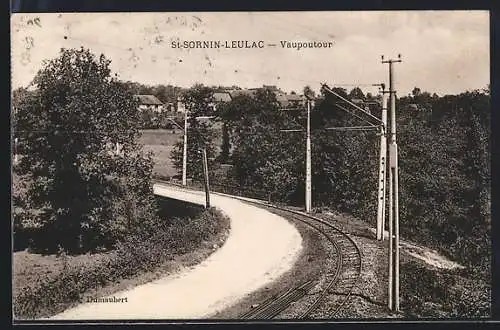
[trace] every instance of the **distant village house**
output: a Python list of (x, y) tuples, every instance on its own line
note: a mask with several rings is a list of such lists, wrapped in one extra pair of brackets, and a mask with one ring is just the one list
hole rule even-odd
[(164, 105), (156, 96), (152, 95), (135, 95), (136, 98), (139, 102), (139, 110), (152, 110), (156, 112), (161, 112), (167, 110)]

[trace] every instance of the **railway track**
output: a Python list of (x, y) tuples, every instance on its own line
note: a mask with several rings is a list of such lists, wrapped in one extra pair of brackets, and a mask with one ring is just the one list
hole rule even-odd
[[(362, 261), (360, 249), (350, 236), (329, 222), (304, 213), (268, 203), (263, 201), (219, 193), (234, 198), (263, 207), (271, 212), (289, 219), (302, 222), (319, 232), (332, 246), (337, 259), (332, 268), (327, 270), (324, 280), (314, 279), (307, 281), (269, 298), (254, 308), (241, 315), (241, 319), (268, 319), (275, 318), (290, 307), (292, 303), (297, 302), (307, 296), (313, 296), (313, 299), (307, 299), (306, 307), (299, 317), (304, 319), (325, 318), (332, 318), (338, 315), (340, 311), (345, 310), (351, 301), (351, 296), (358, 284), (362, 269)], [(173, 183), (160, 180), (154, 180), (160, 183), (183, 188), (185, 187)], [(318, 288), (314, 294), (310, 293), (313, 288)]]
[[(257, 319), (263, 319), (275, 317), (288, 308), (293, 303), (308, 295), (310, 290), (318, 285), (320, 288), (312, 301), (308, 303), (306, 310), (301, 313), (300, 318), (334, 318), (342, 309), (347, 308), (352, 293), (356, 287), (362, 270), (361, 253), (355, 242), (346, 234), (327, 221), (296, 211), (266, 203), (257, 203), (274, 213), (304, 223), (317, 231), (326, 238), (333, 247), (337, 260), (333, 268), (326, 271), (326, 279), (320, 283), (318, 279), (309, 281), (294, 288), (290, 289), (285, 299), (280, 296), (265, 302), (263, 308), (252, 310), (241, 316), (242, 318)], [(324, 301), (328, 295), (328, 302)]]

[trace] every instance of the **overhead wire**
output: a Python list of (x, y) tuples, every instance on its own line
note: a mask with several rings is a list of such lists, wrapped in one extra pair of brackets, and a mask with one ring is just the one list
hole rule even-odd
[(327, 90), (330, 93), (334, 95), (343, 101), (346, 102), (351, 105), (354, 109), (359, 111), (363, 113), (373, 119), (377, 121), (378, 124), (382, 123), (381, 119), (378, 118), (363, 109), (347, 99), (343, 97), (334, 91), (329, 88), (326, 84), (323, 84), (323, 89)]
[(375, 125), (366, 119), (358, 115), (337, 103), (335, 103), (335, 107), (336, 106), (342, 110), (348, 113), (361, 120), (366, 122), (366, 123), (370, 124), (370, 126), (376, 127), (376, 125)]
[(298, 27), (313, 33), (317, 35), (320, 34), (326, 36), (331, 39), (333, 39), (334, 35), (330, 33), (324, 31), (320, 31), (304, 25), (295, 21), (290, 21), (281, 17), (277, 15), (273, 18), (275, 18), (287, 24), (291, 27), (287, 29), (290, 29), (294, 27)]

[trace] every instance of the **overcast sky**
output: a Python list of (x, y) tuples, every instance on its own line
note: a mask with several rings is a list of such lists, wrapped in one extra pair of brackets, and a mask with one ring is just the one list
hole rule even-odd
[[(399, 95), (407, 94), (415, 87), (440, 94), (455, 93), (486, 87), (489, 82), (489, 13), (485, 11), (389, 11), (385, 12), (292, 12), (186, 13), (87, 13), (13, 14), (11, 20), (12, 87), (27, 86), (42, 65), (42, 60), (56, 57), (61, 47), (76, 48), (83, 46), (112, 60), (111, 68), (122, 79), (148, 84), (169, 84), (188, 87), (198, 82), (209, 85), (238, 85), (242, 87), (256, 87), (265, 85), (276, 85), (284, 90), (301, 92), (305, 84), (317, 91), (322, 81), (331, 84), (370, 84), (388, 81), (388, 67), (380, 63), (380, 54), (394, 58), (401, 52), (403, 62), (395, 64), (396, 88)], [(245, 40), (279, 44), (278, 46), (259, 49), (173, 49), (170, 43), (176, 40), (218, 40), (222, 41)], [(328, 49), (282, 49), (279, 41), (333, 41), (333, 47)], [(360, 86), (366, 91), (377, 91), (372, 87)]]

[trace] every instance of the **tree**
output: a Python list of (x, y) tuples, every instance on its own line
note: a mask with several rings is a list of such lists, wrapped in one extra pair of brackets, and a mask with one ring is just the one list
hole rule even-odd
[[(151, 183), (152, 160), (149, 155), (144, 155), (137, 140), (140, 134), (137, 126), (139, 121), (138, 105), (126, 87), (111, 76), (110, 61), (101, 54), (98, 58), (88, 50), (82, 49), (61, 49), (58, 57), (45, 63), (44, 67), (38, 72), (33, 81), (36, 91), (18, 103), (16, 132), (24, 146), (23, 156), (17, 169), (19, 175), (28, 177), (28, 203), (35, 212), (31, 216), (42, 235), (33, 240), (34, 248), (50, 252), (57, 249), (58, 245), (70, 252), (81, 252), (102, 247), (109, 248), (118, 240), (133, 231), (143, 229), (154, 220), (154, 212), (150, 212), (154, 205)], [(124, 209), (133, 209), (134, 217), (121, 216)], [(122, 152), (116, 152), (117, 145)]]
[(365, 97), (363, 91), (358, 87), (354, 87), (348, 95), (349, 98), (352, 99), (364, 99)]
[[(376, 137), (369, 133), (342, 131), (325, 131), (324, 127), (339, 127), (360, 125), (358, 119), (335, 106), (337, 99), (326, 93), (323, 101), (318, 103), (311, 113), (312, 138), (313, 198), (317, 204), (323, 204), (335, 207), (339, 210), (346, 211), (366, 219), (370, 217), (375, 211), (369, 207), (377, 199), (373, 195), (376, 191), (376, 149), (374, 143)], [(335, 92), (342, 96), (347, 97), (345, 89), (333, 88)]]
[(315, 97), (315, 93), (310, 86), (305, 86), (303, 90), (303, 95), (309, 98), (313, 98)]
[[(289, 159), (297, 153), (286, 154), (291, 148), (284, 148), (284, 144), (293, 139), (280, 139), (280, 129), (285, 128), (282, 114), (277, 108), (275, 95), (270, 89), (257, 90), (255, 97), (242, 95), (236, 97), (222, 109), (221, 116), (230, 133), (231, 143), (233, 150), (231, 157), (234, 173), (239, 184), (254, 189), (265, 189), (269, 192), (275, 192), (279, 194), (288, 194), (288, 184), (290, 175), (288, 173), (295, 163)], [(282, 178), (283, 180), (275, 179)]]
[(169, 101), (168, 96), (168, 90), (166, 86), (160, 84), (153, 87), (152, 92), (152, 94), (156, 96), (162, 103), (165, 103)]

